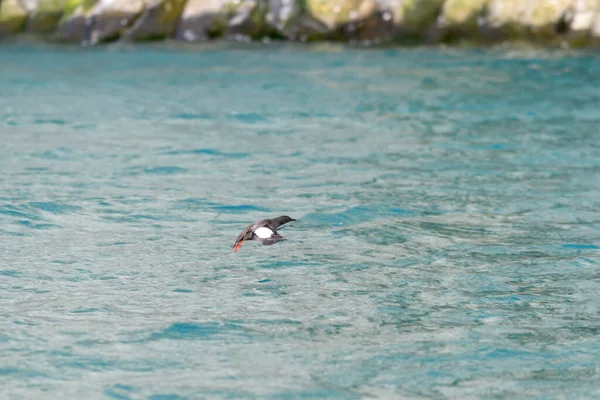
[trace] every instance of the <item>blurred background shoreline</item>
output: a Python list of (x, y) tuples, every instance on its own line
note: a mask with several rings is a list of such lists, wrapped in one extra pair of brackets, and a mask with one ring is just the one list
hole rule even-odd
[(490, 46), (505, 43), (560, 48), (598, 47), (600, 43), (600, 0), (298, 0), (0, 0), (0, 41), (40, 39), (44, 41), (93, 45), (117, 41), (126, 42), (162, 41), (169, 39), (185, 42), (204, 42), (216, 40), (243, 42), (257, 41), (338, 42), (367, 46), (388, 45), (435, 45), (440, 44)]

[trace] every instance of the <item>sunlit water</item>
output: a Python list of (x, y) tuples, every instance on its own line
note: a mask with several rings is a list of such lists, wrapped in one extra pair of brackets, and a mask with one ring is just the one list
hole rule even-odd
[[(512, 50), (356, 49), (254, 45), (247, 47), (108, 47), (95, 50), (7, 45), (0, 47), (0, 397), (11, 399), (111, 398), (122, 399), (329, 398), (598, 398), (600, 391), (600, 58), (595, 54)], [(279, 231), (288, 240), (270, 247), (247, 243), (235, 254), (231, 247), (237, 234), (253, 220), (287, 214), (299, 220)]]

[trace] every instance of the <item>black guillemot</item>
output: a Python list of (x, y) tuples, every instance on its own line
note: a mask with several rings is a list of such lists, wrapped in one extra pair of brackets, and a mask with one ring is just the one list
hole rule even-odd
[(242, 245), (245, 240), (253, 240), (263, 245), (271, 245), (281, 241), (285, 240), (282, 236), (278, 234), (276, 230), (281, 226), (289, 222), (296, 220), (288, 216), (280, 216), (280, 217), (269, 219), (262, 219), (251, 224), (237, 236), (236, 240), (233, 246), (234, 252), (237, 252), (238, 248)]

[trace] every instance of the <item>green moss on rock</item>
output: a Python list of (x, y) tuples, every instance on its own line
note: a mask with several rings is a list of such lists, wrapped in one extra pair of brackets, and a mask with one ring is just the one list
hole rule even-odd
[(66, 0), (66, 3), (64, 9), (63, 15), (63, 19), (67, 18), (76, 12), (84, 13), (90, 11), (97, 2), (97, 0)]
[(172, 36), (175, 31), (178, 22), (185, 6), (186, 0), (149, 0), (144, 10), (139, 18), (130, 29), (126, 32), (125, 37), (134, 40), (150, 40), (163, 39)]
[(477, 22), (483, 13), (490, 0), (446, 0), (442, 10), (442, 25), (446, 27), (458, 27), (470, 30), (477, 27)]
[(489, 8), (485, 26), (483, 31), (492, 38), (499, 38), (512, 40), (521, 38), (525, 35), (526, 31), (524, 24), (526, 12), (526, 3), (521, 0), (492, 0), (489, 5)]
[(0, 36), (18, 32), (24, 30), (27, 18), (27, 11), (18, 0), (0, 0)]
[(487, 9), (490, 0), (446, 0), (442, 10), (442, 16), (438, 22), (438, 26), (440, 39), (446, 42), (451, 42), (467, 38), (471, 40), (477, 40), (481, 39), (479, 24)]
[(258, 39), (265, 35), (265, 20), (266, 8), (258, 0), (245, 0), (238, 2), (227, 2), (225, 18), (227, 22), (226, 35), (231, 36), (241, 35), (249, 37), (253, 39)]
[(569, 29), (569, 17), (573, 2), (569, 0), (533, 0), (526, 2), (519, 0), (491, 0), (487, 21), (485, 28), (497, 38), (505, 40), (539, 40), (545, 43), (560, 43)]
[(27, 25), (27, 31), (38, 33), (46, 33), (55, 30), (63, 14), (67, 0), (38, 0), (34, 5), (32, 12), (30, 13)]
[(274, 26), (267, 26), (266, 20), (269, 9), (267, 3), (256, 0), (188, 0), (177, 28), (176, 38), (188, 41), (205, 40), (216, 37), (240, 35), (256, 39), (266, 36), (276, 35)]
[(224, 0), (188, 0), (184, 8), (176, 30), (176, 38), (187, 41), (206, 40), (213, 37), (222, 36), (226, 30), (227, 22), (224, 13)]
[(359, 19), (366, 16), (374, 10), (375, 6), (373, 0), (306, 0), (307, 10), (313, 17), (325, 25), (331, 30), (333, 30), (348, 23), (353, 20)]
[(438, 17), (441, 13), (444, 2), (444, 0), (405, 0), (400, 2), (392, 9), (394, 22), (401, 33), (410, 35), (423, 36), (428, 35), (430, 30), (436, 23)]
[[(386, 10), (382, 3), (371, 0), (339, 0), (335, 1), (319, 0), (307, 0), (307, 10), (311, 17), (326, 29), (326, 37), (334, 40), (358, 42), (371, 42), (390, 37), (395, 29), (392, 19), (392, 13)], [(321, 28), (316, 33), (323, 33)]]
[(265, 18), (265, 22), (266, 30), (273, 36), (286, 38), (290, 40), (311, 41), (322, 40), (326, 38), (330, 31), (327, 25), (311, 14), (307, 0), (268, 0), (268, 9)]

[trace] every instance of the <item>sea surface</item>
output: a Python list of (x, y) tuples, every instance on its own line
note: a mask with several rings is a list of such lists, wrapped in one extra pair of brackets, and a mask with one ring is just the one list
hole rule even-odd
[[(600, 53), (501, 48), (487, 50), (430, 48), (362, 49), (329, 44), (297, 46), (277, 44), (111, 45), (94, 49), (30, 44), (0, 45), (0, 398), (5, 399), (595, 399), (600, 398)], [(254, 220), (281, 215), (298, 219), (279, 231), (288, 240), (269, 247), (247, 241), (236, 254), (231, 247), (238, 233)]]

